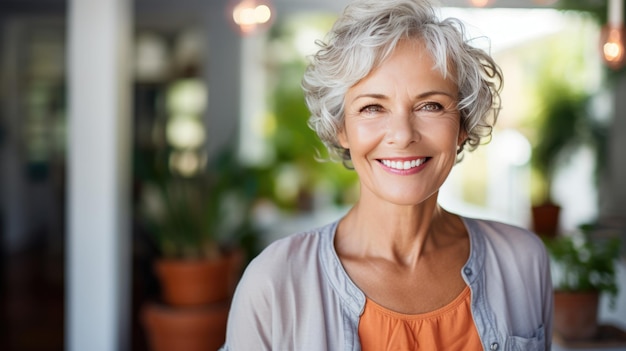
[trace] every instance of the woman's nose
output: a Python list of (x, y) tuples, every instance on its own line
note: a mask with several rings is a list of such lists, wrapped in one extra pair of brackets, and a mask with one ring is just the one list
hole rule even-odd
[(418, 141), (420, 137), (418, 129), (411, 113), (405, 112), (389, 116), (387, 127), (386, 139), (388, 144), (392, 144), (399, 147), (405, 147), (414, 142)]

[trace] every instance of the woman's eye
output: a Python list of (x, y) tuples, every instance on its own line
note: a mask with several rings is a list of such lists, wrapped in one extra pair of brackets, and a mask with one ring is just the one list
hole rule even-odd
[(378, 105), (368, 105), (360, 109), (360, 112), (369, 113), (374, 113), (381, 112), (382, 110), (382, 106)]
[(423, 105), (421, 109), (427, 111), (435, 112), (443, 109), (443, 107), (441, 104), (437, 103), (427, 103)]

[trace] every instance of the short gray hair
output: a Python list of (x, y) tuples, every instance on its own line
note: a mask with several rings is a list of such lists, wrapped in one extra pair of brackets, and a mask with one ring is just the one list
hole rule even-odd
[(436, 62), (435, 68), (440, 70), (445, 77), (449, 71), (454, 73), (454, 79), (459, 89), (458, 108), (460, 112), (462, 127), (468, 135), (459, 152), (459, 161), (464, 149), (473, 150), (481, 144), (481, 139), (490, 137), (499, 112), (500, 92), (502, 84), (502, 72), (490, 56), (482, 50), (471, 46), (465, 36), (464, 26), (459, 20), (452, 18), (442, 20), (438, 18), (429, 0), (357, 0), (348, 5), (324, 40), (316, 42), (320, 49), (312, 58), (305, 72), (302, 83), (306, 102), (311, 114), (308, 123), (329, 150), (332, 158), (338, 157), (345, 162), (350, 160), (350, 151), (340, 146), (337, 137), (344, 124), (344, 98), (348, 89), (360, 81), (391, 54), (399, 41), (403, 39), (420, 39)]

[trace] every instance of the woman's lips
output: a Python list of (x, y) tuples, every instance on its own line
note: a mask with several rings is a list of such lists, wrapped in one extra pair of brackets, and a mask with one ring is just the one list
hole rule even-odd
[(429, 157), (419, 157), (421, 158), (401, 159), (378, 159), (378, 161), (386, 167), (391, 169), (403, 171), (414, 169), (419, 167), (429, 160)]

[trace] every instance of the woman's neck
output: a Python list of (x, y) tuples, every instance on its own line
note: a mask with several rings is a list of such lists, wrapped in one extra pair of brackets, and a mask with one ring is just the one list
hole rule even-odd
[(404, 265), (411, 265), (416, 263), (422, 255), (436, 249), (439, 245), (446, 245), (448, 235), (457, 230), (459, 226), (450, 226), (450, 222), (459, 221), (457, 216), (451, 214), (442, 209), (437, 203), (437, 194), (435, 194), (421, 204), (408, 206), (392, 204), (379, 201), (367, 201), (361, 198), (340, 222), (335, 240), (337, 251), (341, 254), (359, 257), (377, 257), (398, 262)]

